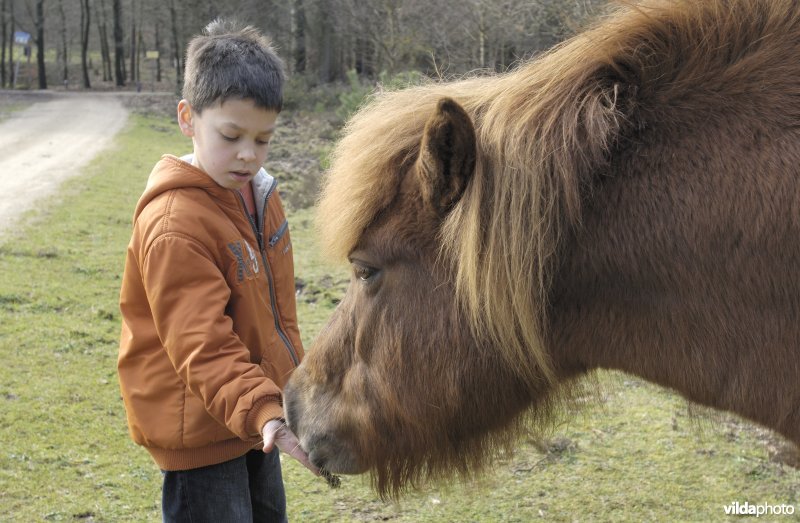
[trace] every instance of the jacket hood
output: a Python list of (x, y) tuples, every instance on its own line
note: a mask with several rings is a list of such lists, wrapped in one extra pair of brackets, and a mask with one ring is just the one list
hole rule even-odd
[(191, 164), (192, 156), (190, 155), (180, 158), (165, 153), (154, 167), (150, 174), (144, 191), (137, 204), (134, 214), (135, 221), (147, 204), (160, 194), (178, 188), (194, 187), (201, 188), (212, 193), (216, 192), (215, 188), (226, 190), (215, 183), (205, 172)]
[[(189, 154), (179, 158), (166, 153), (154, 167), (150, 174), (144, 191), (137, 204), (133, 217), (134, 222), (148, 203), (162, 193), (179, 188), (200, 188), (230, 205), (237, 206), (236, 191), (219, 186), (207, 173), (192, 164), (193, 155)], [(272, 178), (262, 167), (253, 179), (254, 187), (257, 191), (272, 182)]]

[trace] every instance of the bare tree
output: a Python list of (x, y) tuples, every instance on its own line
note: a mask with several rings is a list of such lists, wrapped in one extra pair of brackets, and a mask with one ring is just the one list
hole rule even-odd
[[(598, 10), (597, 6), (605, 4), (606, 0), (482, 0), (464, 0), (457, 2), (428, 2), (417, 0), (406, 0), (406, 9), (419, 13), (414, 22), (417, 37), (422, 42), (425, 58), (434, 72), (462, 73), (477, 68), (487, 70), (504, 71), (521, 60), (551, 46), (577, 30), (589, 14)], [(406, 56), (402, 63), (415, 65)]]
[(154, 25), (155, 31), (154, 37), (155, 43), (155, 51), (157, 52), (157, 56), (155, 59), (155, 66), (156, 82), (162, 82), (161, 50), (160, 31), (161, 23), (157, 20)]
[(113, 77), (111, 56), (108, 35), (108, 17), (105, 4), (105, 0), (100, 0), (100, 4), (95, 4), (95, 10), (100, 44), (103, 78), (103, 82), (111, 81)]
[(175, 89), (176, 93), (181, 93), (183, 84), (183, 50), (182, 43), (183, 39), (179, 31), (178, 19), (178, 15), (176, 7), (176, 0), (169, 0), (169, 7), (171, 30), (171, 36), (173, 60), (176, 76), (176, 82)]
[(81, 67), (82, 71), (83, 87), (87, 89), (91, 88), (91, 84), (90, 80), (88, 62), (89, 33), (91, 20), (90, 0), (80, 0), (80, 13), (81, 17), (80, 21), (81, 33)]
[(38, 81), (39, 89), (47, 89), (47, 83), (45, 61), (45, 49), (44, 32), (45, 34), (44, 0), (36, 0), (36, 8), (35, 23), (36, 33), (35, 42), (37, 46), (37, 61)]
[(131, 22), (130, 49), (130, 78), (133, 84), (139, 88), (141, 80), (139, 63), (140, 45), (142, 39), (140, 26), (137, 25), (137, 20), (141, 21), (141, 11), (142, 1), (137, 2), (139, 7), (137, 14), (137, 4), (136, 0), (131, 0), (131, 12), (130, 16)]
[(61, 25), (60, 35), (61, 39), (60, 44), (60, 48), (58, 54), (62, 67), (62, 81), (66, 87), (68, 83), (69, 79), (69, 72), (68, 65), (69, 61), (68, 48), (67, 23), (67, 18), (64, 9), (63, 0), (58, 0), (58, 12)]
[[(338, 42), (344, 55), (343, 65), (353, 68), (364, 74), (372, 75), (385, 71), (391, 74), (402, 70), (415, 68), (428, 50), (425, 43), (426, 35), (431, 33), (425, 29), (431, 25), (426, 17), (431, 11), (431, 2), (416, 0), (378, 0), (370, 2), (364, 2), (360, 0), (338, 0), (336, 10), (339, 16), (331, 22), (341, 36)], [(441, 9), (450, 20), (450, 14), (445, 6)], [(435, 4), (442, 5), (443, 1)]]
[[(44, 18), (48, 19), (47, 31), (59, 31), (47, 53), (58, 56), (59, 78), (66, 78), (73, 67), (69, 60), (80, 52), (82, 85), (89, 89), (94, 71), (106, 82), (142, 84), (142, 74), (156, 82), (174, 79), (176, 93), (182, 89), (185, 46), (189, 36), (199, 33), (215, 17), (235, 17), (255, 26), (270, 36), (292, 72), (303, 74), (306, 79), (322, 83), (347, 80), (349, 70), (376, 80), (380, 74), (416, 70), (428, 74), (455, 75), (477, 69), (502, 71), (579, 29), (588, 12), (596, 11), (606, 0), (360, 0), (193, 0), (184, 3), (178, 0), (0, 0), (0, 85), (12, 84), (14, 9), (22, 6), (16, 25), (32, 34), (32, 43), (36, 43), (40, 82), (46, 85), (44, 66)], [(157, 57), (144, 58), (149, 50), (159, 51)], [(91, 64), (94, 53), (101, 57), (101, 63)]]
[(328, 0), (323, 0), (318, 3), (319, 11), (319, 43), (318, 61), (319, 65), (318, 70), (319, 76), (319, 80), (324, 83), (330, 82), (335, 78), (332, 69), (333, 43), (333, 29), (330, 23), (334, 15), (333, 6), (333, 2)]
[[(35, 0), (35, 4), (31, 5), (30, 1), (26, 1), (23, 5), (25, 9), (25, 15), (22, 19), (14, 18), (15, 26), (19, 27), (25, 32), (31, 35), (31, 38), (36, 45), (37, 53), (38, 84), (40, 89), (47, 89), (46, 70), (44, 60), (45, 53), (44, 40), (44, 0)], [(13, 47), (13, 27), (11, 43)], [(30, 63), (30, 56), (28, 53), (28, 60)]]
[(0, 88), (5, 87), (6, 83), (6, 59), (7, 33), (7, 0), (2, 0), (0, 3)]
[[(9, 4), (14, 0), (2, 0), (0, 3), (0, 88), (5, 87), (7, 78), (6, 73), (6, 54), (7, 44), (11, 44), (8, 46), (13, 49), (13, 41), (9, 42), (8, 36), (9, 30), (9, 19), (8, 14)], [(13, 59), (9, 59), (9, 63), (13, 62)], [(13, 33), (13, 23), (11, 31)], [(8, 71), (12, 71), (10, 67)]]
[(122, 13), (121, 0), (112, 0), (114, 46), (115, 82), (117, 86), (125, 86), (124, 50), (122, 20)]
[(297, 73), (304, 73), (306, 68), (306, 35), (305, 37), (306, 21), (305, 8), (303, 0), (294, 0), (292, 9), (293, 47), (293, 70)]
[(15, 40), (14, 35), (15, 17), (14, 12), (15, 0), (8, 0), (8, 22), (10, 30), (8, 36), (8, 86), (15, 86), (17, 73), (14, 65), (14, 46)]

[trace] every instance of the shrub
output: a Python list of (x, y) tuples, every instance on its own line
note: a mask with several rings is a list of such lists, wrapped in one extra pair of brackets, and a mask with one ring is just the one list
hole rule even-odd
[(406, 71), (391, 75), (385, 71), (381, 72), (376, 83), (366, 82), (359, 77), (355, 70), (350, 70), (347, 74), (349, 89), (339, 94), (339, 104), (336, 113), (344, 122), (373, 97), (376, 93), (401, 89), (407, 87), (424, 83), (428, 78), (418, 71)]

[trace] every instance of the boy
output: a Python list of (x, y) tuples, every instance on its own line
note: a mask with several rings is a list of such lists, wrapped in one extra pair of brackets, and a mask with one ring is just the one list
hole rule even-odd
[(275, 181), (262, 168), (282, 102), (283, 66), (267, 40), (251, 27), (242, 28), (216, 20), (188, 46), (183, 97), (177, 107), (179, 130), (193, 141), (194, 154), (179, 158), (165, 154), (154, 168), (135, 210), (132, 238), (128, 247), (120, 299), (123, 322), (118, 365), (121, 388), (132, 439), (147, 449), (163, 472), (162, 511), (164, 521), (285, 521), (285, 498), (277, 446), (317, 473), (282, 419), (281, 389), (303, 355), (296, 317), (291, 243)]

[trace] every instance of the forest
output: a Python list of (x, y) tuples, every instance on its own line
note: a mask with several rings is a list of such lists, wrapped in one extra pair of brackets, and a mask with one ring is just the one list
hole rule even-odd
[(234, 18), (268, 33), (286, 64), (288, 73), (310, 87), (344, 81), (353, 75), (365, 80), (377, 80), (380, 75), (414, 71), (431, 77), (450, 77), (476, 71), (503, 71), (564, 39), (602, 11), (605, 0), (233, 0), (227, 1), (193, 0), (0, 0), (0, 88), (44, 89), (55, 88), (80, 89), (180, 90), (186, 43), (214, 18)]

